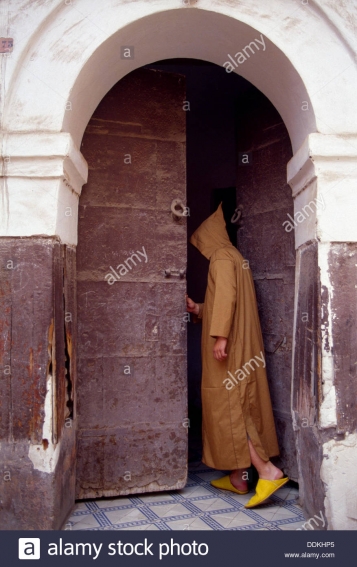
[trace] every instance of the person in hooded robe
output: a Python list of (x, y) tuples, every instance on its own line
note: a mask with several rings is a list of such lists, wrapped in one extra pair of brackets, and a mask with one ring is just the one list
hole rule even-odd
[(228, 475), (211, 482), (213, 486), (241, 494), (248, 493), (247, 468), (254, 464), (259, 476), (254, 496), (245, 504), (245, 508), (251, 508), (263, 502), (289, 480), (269, 459), (280, 454), (278, 445), (266, 373), (264, 349), (253, 279), (249, 264), (232, 244), (228, 236), (221, 203), (215, 213), (203, 222), (189, 240), (210, 262), (204, 303), (200, 304), (187, 297), (187, 311), (194, 314), (194, 320), (202, 320), (201, 354), (202, 358), (202, 381), (201, 385), (202, 409), (203, 463), (212, 468), (233, 471)]

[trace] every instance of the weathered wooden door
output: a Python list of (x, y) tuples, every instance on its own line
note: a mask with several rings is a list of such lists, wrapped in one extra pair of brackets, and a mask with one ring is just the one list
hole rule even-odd
[(186, 178), (186, 117), (184, 109), (185, 81), (181, 75), (140, 68), (126, 76), (111, 89), (94, 112), (85, 132), (81, 149), (89, 165), (89, 180), (80, 198), (79, 236), (77, 263), (78, 333), (78, 381), (77, 388), (78, 428), (77, 499), (181, 488), (185, 485), (187, 472), (187, 419), (185, 279), (186, 257), (186, 217), (176, 218), (171, 211), (172, 200), (180, 199), (185, 206)]

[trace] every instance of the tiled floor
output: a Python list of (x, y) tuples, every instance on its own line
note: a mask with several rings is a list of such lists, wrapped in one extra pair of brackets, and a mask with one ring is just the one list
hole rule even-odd
[(212, 479), (221, 477), (224, 473), (209, 468), (201, 463), (190, 463), (187, 487), (178, 491), (137, 495), (81, 502), (76, 505), (66, 525), (65, 530), (295, 530), (305, 522), (301, 509), (297, 502), (298, 490), (287, 485), (282, 488), (263, 506), (249, 510), (244, 508), (244, 504), (249, 500), (253, 492), (243, 496), (230, 492), (217, 489), (209, 484)]

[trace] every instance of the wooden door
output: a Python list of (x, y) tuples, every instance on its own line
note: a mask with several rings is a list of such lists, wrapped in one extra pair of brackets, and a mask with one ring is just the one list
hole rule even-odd
[(130, 73), (111, 89), (96, 109), (86, 129), (81, 149), (89, 165), (89, 179), (80, 198), (79, 236), (77, 263), (78, 335), (78, 379), (77, 390), (78, 424), (77, 494), (78, 499), (182, 488), (185, 484), (187, 473), (187, 419), (185, 279), (186, 257), (186, 216), (178, 218), (170, 212), (173, 199), (180, 199), (185, 206), (186, 184), (186, 148), (185, 78), (180, 75), (143, 68)]

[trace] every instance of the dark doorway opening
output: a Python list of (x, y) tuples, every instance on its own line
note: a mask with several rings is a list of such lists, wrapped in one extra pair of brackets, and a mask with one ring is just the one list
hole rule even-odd
[[(286, 182), (286, 165), (293, 153), (287, 130), (279, 114), (267, 98), (245, 79), (212, 63), (189, 59), (170, 59), (146, 67), (179, 73), (186, 76), (187, 174), (187, 205), (190, 211), (188, 219), (188, 239), (194, 231), (217, 207), (220, 201), (224, 201), (226, 221), (238, 206), (242, 215), (237, 224), (227, 223), (227, 229), (232, 242), (248, 260), (253, 273), (266, 353), (268, 377), (281, 452), (277, 462), (293, 480), (298, 479), (294, 434), (292, 426), (290, 405), (295, 263), (294, 236), (285, 232), (282, 224), (288, 213), (293, 214), (293, 202), (290, 188)], [(189, 461), (199, 461), (202, 454), (200, 386), (201, 382), (200, 325), (188, 324), (188, 395), (190, 426), (189, 431)], [(192, 245), (188, 244), (187, 290), (189, 296), (196, 301), (203, 302), (207, 278), (208, 262)]]

